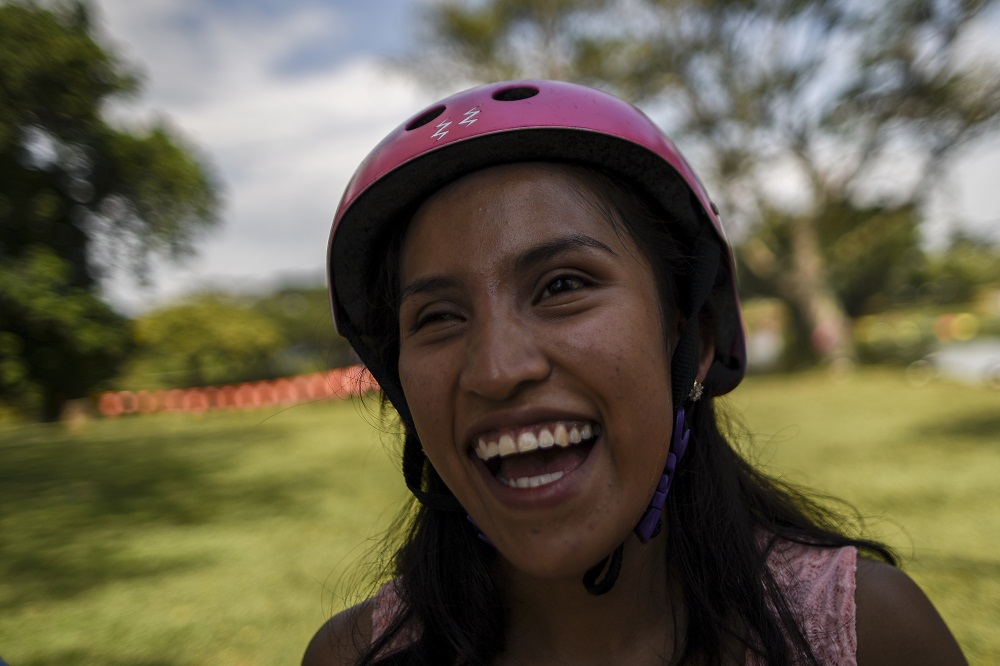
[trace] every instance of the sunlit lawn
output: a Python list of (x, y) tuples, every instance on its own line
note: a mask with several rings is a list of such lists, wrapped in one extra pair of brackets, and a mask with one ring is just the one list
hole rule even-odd
[[(396, 463), (369, 422), (377, 420), (360, 404), (348, 402), (297, 407), (290, 410), (186, 417), (174, 415), (91, 422), (75, 433), (56, 425), (0, 430), (0, 655), (14, 666), (64, 665), (143, 666), (296, 664), (312, 631), (343, 602), (371, 541), (392, 519), (405, 494)], [(1000, 392), (941, 382), (911, 388), (896, 371), (866, 371), (838, 381), (825, 374), (751, 379), (731, 400), (756, 436), (755, 455), (786, 476), (848, 499), (874, 519), (871, 529), (900, 550), (908, 570), (927, 590), (960, 639), (972, 663), (1000, 663)]]

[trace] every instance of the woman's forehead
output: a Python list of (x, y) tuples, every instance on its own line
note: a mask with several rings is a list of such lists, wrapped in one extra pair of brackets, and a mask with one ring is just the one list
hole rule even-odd
[(443, 201), (451, 203), (466, 196), (471, 192), (490, 190), (494, 196), (516, 192), (523, 195), (528, 192), (545, 193), (562, 197), (583, 199), (596, 194), (593, 175), (581, 166), (548, 162), (523, 162), (488, 167), (463, 176), (451, 182), (430, 196), (419, 208), (415, 217), (419, 217), (424, 210)]
[[(586, 235), (608, 239), (608, 243), (625, 246), (630, 240), (619, 238), (617, 225), (612, 222), (608, 207), (599, 204), (597, 187), (590, 182), (593, 177), (579, 167), (547, 163), (519, 163), (488, 168), (468, 175), (450, 184), (429, 198), (418, 210), (404, 236), (403, 249), (403, 268), (414, 255), (432, 253), (437, 261), (447, 258), (460, 262), (470, 253), (480, 257), (491, 254), (502, 255), (535, 243), (572, 235)], [(421, 256), (421, 264), (427, 264), (430, 257)]]

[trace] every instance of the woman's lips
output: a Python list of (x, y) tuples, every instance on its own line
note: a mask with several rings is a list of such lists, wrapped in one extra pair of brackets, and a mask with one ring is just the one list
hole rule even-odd
[(475, 449), (476, 456), (483, 461), (495, 478), (507, 487), (520, 489), (537, 488), (554, 483), (583, 464), (590, 452), (593, 443), (600, 434), (600, 426), (594, 422), (572, 420), (541, 423), (514, 429), (493, 431), (478, 438)]

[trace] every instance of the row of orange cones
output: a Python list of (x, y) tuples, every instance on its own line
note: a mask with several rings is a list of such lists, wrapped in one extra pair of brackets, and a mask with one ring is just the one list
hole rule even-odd
[(362, 365), (354, 365), (327, 371), (298, 376), (229, 385), (149, 391), (111, 391), (101, 394), (98, 400), (98, 409), (102, 416), (114, 418), (122, 415), (164, 412), (200, 412), (229, 409), (251, 409), (284, 405), (291, 405), (330, 399), (341, 399), (366, 393), (378, 389), (377, 382)]

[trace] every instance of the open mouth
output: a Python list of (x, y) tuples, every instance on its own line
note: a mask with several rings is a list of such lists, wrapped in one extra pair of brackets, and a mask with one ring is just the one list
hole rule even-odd
[(536, 488), (553, 483), (577, 468), (585, 461), (601, 432), (600, 426), (592, 422), (580, 421), (559, 421), (483, 436), (476, 441), (475, 453), (499, 482), (513, 488)]

